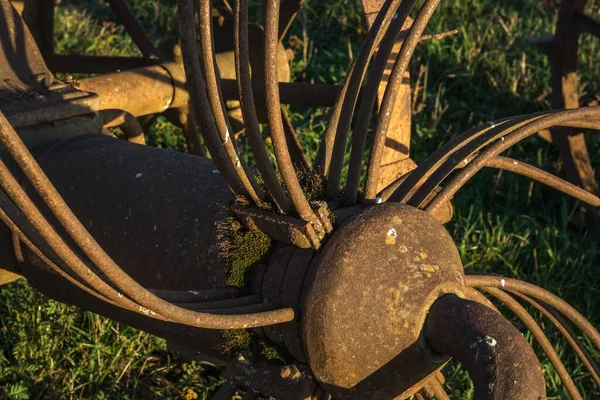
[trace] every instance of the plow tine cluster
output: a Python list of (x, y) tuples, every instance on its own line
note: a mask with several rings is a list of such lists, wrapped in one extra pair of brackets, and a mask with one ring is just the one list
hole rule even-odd
[[(99, 245), (77, 218), (44, 173), (17, 134), (1, 113), (0, 115), (0, 141), (7, 149), (46, 204), (86, 257), (99, 270), (97, 272), (88, 267), (81, 257), (69, 247), (38, 209), (24, 191), (4, 163), (0, 159), (0, 185), (24, 215), (33, 225), (36, 231), (68, 267), (66, 274), (74, 273), (87, 288), (86, 292), (98, 290), (93, 296), (101, 295), (110, 302), (136, 313), (198, 327), (221, 329), (231, 329), (267, 325), (293, 319), (294, 312), (290, 309), (271, 310), (270, 305), (261, 303), (259, 307), (246, 310), (230, 310), (224, 313), (234, 315), (224, 315), (220, 312), (216, 313), (200, 313), (189, 310), (163, 300), (150, 292), (124, 272)], [(98, 275), (105, 276), (109, 283)], [(7, 222), (12, 222), (8, 217)]]
[[(425, 29), (441, 0), (424, 0), (411, 19), (416, 0), (363, 1), (371, 26), (341, 86), (289, 82), (289, 61), (282, 43), (303, 0), (265, 0), (263, 27), (249, 23), (249, 0), (176, 0), (180, 45), (171, 43), (174, 59), (166, 60), (161, 46), (155, 46), (125, 0), (108, 0), (144, 57), (128, 59), (139, 68), (119, 75), (161, 93), (150, 102), (124, 110), (131, 100), (112, 87), (120, 81), (117, 73), (84, 80), (80, 88), (55, 81), (39, 53), (37, 80), (27, 88), (45, 101), (55, 83), (68, 93), (59, 102), (60, 117), (35, 118), (22, 111), (23, 102), (0, 111), (0, 219), (10, 230), (10, 249), (26, 277), (52, 296), (149, 330), (222, 362), (225, 382), (212, 399), (277, 397), (303, 400), (385, 398), (448, 399), (441, 370), (453, 356), (467, 368), (478, 398), (496, 400), (507, 398), (546, 398), (542, 370), (531, 345), (499, 310), (509, 309), (531, 333), (573, 399), (584, 398), (550, 339), (527, 308), (533, 307), (555, 327), (599, 386), (600, 369), (594, 357), (600, 350), (600, 333), (587, 319), (558, 296), (524, 281), (490, 275), (466, 275), (457, 245), (443, 225), (451, 219), (453, 197), (483, 168), (503, 169), (541, 183), (597, 209), (600, 202), (589, 175), (568, 182), (525, 162), (502, 155), (508, 148), (535, 134), (549, 130), (564, 155), (583, 145), (581, 165), (570, 165), (567, 172), (580, 174), (589, 162), (583, 138), (558, 134), (600, 129), (600, 107), (569, 103), (556, 110), (507, 117), (481, 124), (451, 139), (417, 165), (409, 156), (410, 143), (395, 139), (410, 132), (410, 115), (409, 64), (419, 41), (446, 37), (458, 31), (431, 33)], [(319, 150), (312, 166), (288, 114), (287, 104), (330, 108)], [(190, 155), (143, 147), (145, 127), (166, 110), (165, 116), (182, 126)], [(565, 21), (580, 20), (584, 31), (597, 35), (598, 24), (583, 14), (583, 0), (571, 7), (564, 1), (559, 12), (560, 25), (551, 46), (564, 47), (580, 34), (565, 30)], [(72, 136), (43, 137), (43, 146), (21, 133), (66, 120), (74, 125)], [(7, 0), (0, 0), (1, 12), (31, 36)], [(226, 336), (246, 333), (249, 349), (237, 349)], [(48, 37), (40, 42), (52, 65), (60, 62)], [(554, 47), (554, 77), (563, 76), (571, 66), (557, 61)], [(114, 138), (107, 128), (121, 127), (131, 144)], [(70, 97), (81, 96), (86, 100), (72, 116)], [(266, 362), (267, 344), (284, 350)], [(558, 96), (566, 97), (577, 83), (567, 80)], [(389, 157), (390, 142), (406, 147)], [(53, 26), (47, 22), (36, 29), (39, 37)], [(33, 78), (9, 77), (24, 86)], [(107, 69), (112, 62), (83, 70)], [(207, 149), (212, 160), (199, 157)], [(87, 118), (86, 130), (77, 124)]]

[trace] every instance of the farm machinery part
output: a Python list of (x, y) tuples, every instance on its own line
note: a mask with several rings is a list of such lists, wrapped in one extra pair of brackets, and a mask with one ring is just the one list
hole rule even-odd
[[(108, 74), (84, 80), (79, 87), (59, 82), (48, 69), (28, 29), (7, 0), (0, 0), (1, 18), (7, 28), (1, 33), (0, 176), (0, 240), (3, 268), (21, 274), (42, 293), (155, 334), (223, 366), (226, 381), (213, 398), (228, 399), (239, 393), (248, 400), (264, 395), (283, 399), (446, 398), (440, 371), (452, 356), (465, 366), (473, 380), (476, 399), (545, 399), (545, 381), (536, 355), (525, 338), (481, 292), (495, 298), (521, 320), (550, 361), (573, 399), (583, 398), (545, 333), (517, 299), (535, 307), (559, 330), (599, 386), (599, 369), (573, 325), (599, 350), (600, 334), (585, 318), (562, 299), (532, 284), (496, 275), (465, 275), (455, 243), (442, 225), (452, 217), (451, 199), (481, 168), (498, 168), (527, 176), (594, 207), (600, 206), (600, 198), (591, 192), (501, 153), (527, 137), (551, 128), (600, 129), (600, 106), (541, 112), (491, 121), (453, 138), (418, 165), (387, 183), (381, 180), (386, 143), (410, 58), (440, 0), (424, 0), (413, 22), (408, 19), (415, 0), (389, 0), (383, 3), (341, 86), (320, 88), (331, 95), (331, 114), (316, 162), (310, 165), (281, 107), (286, 84), (280, 82), (281, 14), (285, 1), (266, 0), (263, 63), (260, 79), (252, 74), (247, 0), (240, 0), (232, 6), (235, 80), (230, 96), (238, 100), (250, 154), (241, 154), (228, 112), (226, 86), (220, 79), (214, 43), (215, 30), (210, 1), (178, 0), (181, 59), (186, 74), (175, 60), (119, 73), (144, 83), (130, 91), (153, 96), (135, 96), (140, 112), (150, 114), (189, 106), (194, 121), (187, 135), (200, 133), (212, 159), (142, 146), (143, 132), (127, 96), (118, 97), (93, 89), (131, 83)], [(243, 329), (252, 337), (253, 345), (280, 348), (280, 365), (260, 358), (260, 351), (231, 353), (227, 337)], [(276, 163), (270, 161), (259, 122), (262, 102)], [(113, 138), (106, 127), (121, 125), (131, 143)], [(351, 145), (347, 178), (341, 180), (348, 141)], [(369, 125), (378, 102), (375, 128), (370, 136)]]

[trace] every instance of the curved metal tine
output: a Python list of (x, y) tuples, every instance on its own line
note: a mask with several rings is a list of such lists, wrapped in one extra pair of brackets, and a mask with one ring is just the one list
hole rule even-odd
[(456, 174), (427, 206), (425, 210), (429, 213), (433, 213), (440, 206), (451, 199), (457, 191), (491, 159), (504, 151), (511, 146), (528, 137), (542, 130), (568, 122), (573, 124), (580, 119), (600, 119), (600, 107), (586, 107), (577, 109), (558, 111), (553, 112), (546, 116), (534, 120), (522, 126), (509, 134), (502, 136), (503, 140), (497, 141), (482, 151), (461, 171)]
[(381, 196), (387, 198), (391, 201), (400, 201), (406, 203), (418, 188), (454, 153), (469, 144), (469, 143), (492, 129), (502, 129), (502, 125), (509, 123), (519, 117), (507, 117), (476, 126), (452, 139), (431, 154), (422, 162), (418, 166), (404, 181), (400, 183), (396, 181), (383, 190)]
[(127, 31), (138, 48), (146, 59), (157, 59), (162, 58), (159, 51), (154, 45), (146, 32), (136, 17), (127, 1), (128, 0), (107, 0), (110, 6), (118, 17), (120, 21)]
[(514, 299), (509, 295), (501, 290), (493, 288), (483, 288), (483, 290), (489, 293), (505, 305), (521, 320), (532, 334), (550, 361), (566, 388), (572, 398), (576, 400), (583, 399), (572, 379), (548, 338), (532, 316)]
[(173, 302), (173, 303), (190, 310), (211, 310), (226, 309), (259, 304), (263, 304), (261, 295), (249, 295), (247, 296), (237, 297), (229, 299), (210, 301), (188, 302)]
[(210, 302), (233, 299), (239, 294), (239, 290), (234, 288), (220, 288), (222, 289), (192, 290), (173, 290), (151, 289), (147, 289), (151, 292), (166, 301), (177, 303), (189, 303)]
[(485, 275), (465, 275), (465, 282), (468, 286), (482, 288), (496, 288), (506, 290), (513, 290), (532, 297), (549, 305), (561, 313), (581, 329), (586, 336), (590, 339), (597, 350), (600, 350), (600, 334), (596, 328), (581, 314), (566, 302), (559, 297), (542, 288), (526, 282), (514, 279), (499, 276)]
[(232, 383), (228, 381), (221, 386), (217, 392), (213, 395), (212, 400), (230, 400), (235, 396), (238, 391), (238, 388)]
[(410, 10), (415, 2), (402, 2), (396, 16), (391, 22), (389, 27), (379, 45), (370, 70), (368, 75), (367, 82), (363, 91), (355, 126), (353, 131), (351, 152), (347, 179), (344, 192), (344, 200), (350, 204), (355, 204), (357, 199), (364, 152), (367, 140), (368, 129), (372, 116), (381, 82), (395, 45), (402, 29), (406, 24)]
[(316, 167), (323, 175), (327, 175), (329, 172), (336, 134), (339, 122), (350, 86), (350, 80), (358, 66), (357, 62), (363, 58), (360, 57), (361, 52), (372, 51), (379, 46), (381, 39), (386, 28), (384, 23), (391, 5), (391, 0), (387, 0), (382, 6), (367, 35), (369, 41), (373, 35), (375, 41), (373, 49), (369, 50), (366, 42), (362, 43), (359, 53), (359, 57), (353, 59), (348, 69), (339, 94), (330, 112), (325, 134), (319, 150)]
[[(80, 222), (45, 174), (2, 113), (0, 111), (0, 140), (58, 221), (62, 225), (85, 255), (106, 277), (117, 288), (124, 294), (116, 298), (127, 302), (126, 296), (139, 305), (139, 311), (152, 317), (159, 315), (166, 316), (173, 321), (202, 328), (228, 329), (247, 328), (291, 321), (294, 317), (294, 311), (288, 308), (251, 314), (231, 315), (226, 316), (214, 314), (193, 312), (164, 301), (147, 290), (120, 268)], [(62, 246), (64, 254), (73, 258), (73, 262), (81, 262), (62, 240), (33, 204), (2, 161), (0, 159), (0, 186), (6, 189), (6, 185), (11, 184), (12, 193), (7, 191), (9, 195), (19, 195), (24, 206), (20, 208), (32, 222), (38, 223), (35, 218), (42, 218), (39, 222), (47, 230), (46, 241), (54, 239), (55, 246)], [(99, 278), (99, 285), (106, 284)], [(83, 265), (81, 270), (86, 271), (87, 267)], [(111, 288), (113, 295), (118, 293)], [(13, 201), (19, 200), (13, 197)]]
[(567, 181), (561, 179), (556, 176), (526, 163), (502, 156), (497, 156), (486, 162), (486, 167), (496, 168), (522, 175), (544, 184), (590, 205), (596, 207), (600, 207), (600, 198), (592, 193), (585, 190)]
[(34, 204), (8, 169), (2, 160), (0, 160), (0, 189), (4, 190), (8, 196), (20, 210), (26, 220), (31, 223), (36, 234), (40, 235), (44, 242), (46, 242), (51, 250), (64, 262), (68, 268), (71, 268), (78, 277), (89, 286), (96, 289), (100, 294), (128, 310), (136, 312), (139, 310), (139, 305), (121, 295), (113, 288), (101, 279), (94, 271), (90, 269), (72, 249), (68, 246)]
[[(362, 82), (366, 73), (369, 61), (393, 18), (401, 0), (387, 0), (382, 7), (362, 44), (356, 59), (344, 82), (342, 91), (345, 92), (343, 97), (339, 97), (335, 102), (341, 101), (340, 113), (331, 115), (325, 134), (326, 145), (329, 137), (334, 136), (331, 152), (330, 163), (327, 167), (327, 197), (332, 200), (338, 196), (340, 189), (339, 185), (349, 131)], [(411, 2), (415, 0), (403, 0)], [(330, 149), (326, 148), (326, 153)]]
[(275, 203), (281, 212), (287, 213), (291, 206), (290, 202), (284, 191), (268, 156), (260, 129), (254, 98), (250, 69), (248, 26), (249, 22), (248, 13), (248, 0), (238, 0), (235, 5), (234, 16), (234, 36), (236, 72), (240, 104), (245, 125), (246, 134), (259, 171), (264, 179), (265, 185)]
[(203, 76), (205, 80), (209, 103), (215, 123), (218, 132), (222, 141), (222, 145), (241, 182), (249, 196), (255, 204), (261, 204), (264, 200), (264, 194), (258, 185), (253, 175), (239, 151), (227, 113), (225, 104), (218, 79), (215, 53), (213, 43), (212, 14), (212, 2), (209, 0), (201, 0), (199, 3), (198, 15), (199, 23), (202, 67), (204, 72)]
[(600, 369), (597, 365), (588, 351), (564, 318), (550, 306), (541, 301), (537, 301), (517, 291), (509, 290), (507, 291), (527, 302), (533, 306), (552, 322), (559, 331), (571, 346), (594, 380), (600, 387)]
[(241, 196), (248, 196), (246, 189), (240, 182), (237, 169), (230, 162), (223, 146), (212, 116), (202, 77), (196, 38), (193, 0), (177, 0), (179, 29), (184, 67), (187, 77), (187, 83), (190, 99), (191, 108), (199, 129), (203, 136), (206, 145), (219, 171), (234, 194)]
[(295, 209), (303, 220), (310, 222), (321, 235), (324, 231), (320, 221), (312, 209), (303, 191), (293, 166), (285, 134), (282, 117), (278, 83), (277, 62), (278, 32), (279, 0), (267, 0), (265, 20), (265, 86), (268, 118), (276, 158), (281, 176)]
[(548, 113), (540, 113), (532, 115), (514, 117), (504, 123), (497, 125), (493, 122), (487, 124), (491, 129), (485, 129), (485, 124), (482, 131), (472, 137), (469, 137), (469, 141), (457, 149), (440, 163), (437, 168), (429, 173), (427, 179), (420, 187), (413, 191), (405, 198), (408, 204), (419, 206), (440, 183), (458, 167), (464, 167), (468, 161), (477, 151), (496, 140), (502, 140), (503, 135), (505, 136), (516, 130), (526, 124), (533, 119), (540, 118)]
[(430, 19), (437, 7), (440, 0), (426, 0), (423, 4), (418, 14), (413, 23), (398, 55), (391, 73), (383, 98), (378, 116), (379, 119), (374, 137), (368, 164), (365, 186), (365, 199), (367, 202), (375, 200), (377, 193), (377, 187), (381, 162), (385, 141), (397, 95), (399, 90), (406, 70), (407, 70), (410, 59)]
[(25, 234), (13, 221), (4, 210), (0, 207), (0, 221), (7, 225), (10, 230), (15, 234), (20, 242), (22, 242), (44, 262), (48, 266), (59, 275), (83, 291), (103, 301), (116, 306), (120, 306), (88, 285), (82, 283), (73, 277), (48, 258)]

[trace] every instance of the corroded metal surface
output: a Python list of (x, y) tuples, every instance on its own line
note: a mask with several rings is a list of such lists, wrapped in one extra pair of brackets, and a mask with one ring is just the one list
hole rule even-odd
[[(249, 400), (263, 394), (285, 399), (368, 398), (447, 398), (439, 370), (452, 355), (467, 366), (480, 399), (545, 398), (540, 366), (528, 344), (483, 293), (490, 295), (516, 314), (551, 362), (573, 399), (582, 395), (539, 325), (515, 297), (539, 309), (566, 339), (598, 384), (600, 373), (593, 356), (566, 321), (570, 320), (584, 333), (595, 350), (600, 349), (600, 334), (584, 317), (559, 298), (531, 284), (502, 277), (465, 275), (456, 246), (442, 225), (452, 217), (452, 199), (481, 168), (497, 168), (524, 175), (597, 208), (599, 196), (501, 153), (535, 133), (549, 129), (599, 129), (600, 106), (561, 105), (569, 109), (505, 118), (476, 127), (452, 139), (417, 165), (408, 157), (410, 113), (406, 75), (411, 57), (419, 41), (453, 33), (425, 34), (425, 28), (439, 0), (426, 0), (414, 14), (415, 0), (362, 1), (371, 27), (341, 86), (317, 86), (280, 82), (289, 78), (288, 60), (281, 41), (302, 1), (266, 1), (264, 29), (248, 23), (248, 1), (238, 3), (178, 0), (181, 44), (154, 48), (124, 0), (110, 2), (145, 57), (137, 59), (84, 59), (83, 69), (107, 72), (122, 64), (140, 69), (91, 78), (79, 88), (56, 81), (8, 0), (0, 0), (2, 17), (12, 28), (0, 34), (4, 60), (1, 76), (50, 92), (53, 84), (66, 93), (49, 112), (33, 100), (19, 103), (28, 129), (13, 130), (19, 122), (5, 105), (0, 114), (0, 217), (3, 222), (0, 243), (32, 285), (53, 298), (85, 308), (152, 333), (222, 365), (227, 364), (225, 330), (251, 328), (251, 334), (285, 348), (285, 366), (273, 366), (250, 356), (234, 357), (223, 375), (229, 381), (214, 397), (226, 400), (238, 394)], [(215, 230), (235, 212), (244, 233), (260, 231), (274, 241), (270, 257), (251, 266), (241, 288), (227, 287), (228, 259), (219, 251), (225, 240)], [(143, 125), (133, 118), (170, 109), (170, 118), (183, 126), (191, 154), (202, 154), (205, 145), (213, 160), (130, 144), (98, 133), (109, 126), (122, 126), (131, 142), (143, 143)], [(317, 161), (311, 166), (282, 103), (332, 107)], [(54, 55), (50, 23), (54, 3), (30, 0), (23, 11), (28, 21), (43, 21), (32, 32), (52, 68), (67, 69), (74, 58)], [(568, 13), (594, 33), (594, 23), (563, 2), (556, 38), (575, 35), (564, 21)], [(5, 43), (20, 31), (26, 38), (25, 54), (8, 54)], [(574, 89), (572, 69), (562, 69), (561, 82)], [(236, 141), (243, 130), (251, 148), (245, 155)], [(58, 118), (68, 135), (55, 135)], [(270, 136), (274, 152), (267, 152), (264, 135)], [(77, 104), (78, 95), (96, 100)], [(350, 167), (345, 183), (341, 170)], [(372, 136), (367, 132), (376, 119)]]
[(303, 332), (310, 365), (317, 378), (329, 392), (340, 398), (390, 398), (401, 393), (405, 396), (410, 388), (442, 366), (447, 359), (430, 351), (420, 334), (429, 309), (436, 299), (446, 293), (453, 293), (465, 298), (462, 264), (453, 241), (442, 225), (424, 212), (405, 205), (389, 203), (384, 205), (367, 208), (338, 229), (316, 260), (317, 274), (305, 300), (303, 319)]

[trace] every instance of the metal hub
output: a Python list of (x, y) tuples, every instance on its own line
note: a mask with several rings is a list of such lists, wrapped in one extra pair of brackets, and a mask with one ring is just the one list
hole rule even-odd
[(316, 277), (306, 297), (303, 315), (303, 331), (309, 362), (316, 377), (329, 392), (343, 398), (389, 398), (391, 394), (409, 395), (414, 391), (413, 386), (442, 367), (448, 358), (431, 352), (423, 339), (422, 330), (429, 308), (440, 296), (451, 293), (466, 298), (463, 268), (459, 254), (451, 237), (442, 225), (427, 213), (407, 205), (389, 203), (364, 209), (338, 229), (315, 261)]

